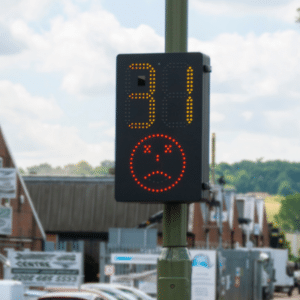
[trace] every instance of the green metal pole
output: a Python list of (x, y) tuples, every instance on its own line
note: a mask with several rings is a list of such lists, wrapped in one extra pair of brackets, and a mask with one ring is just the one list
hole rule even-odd
[[(186, 238), (187, 228), (187, 204), (170, 203), (164, 205), (163, 220), (163, 249), (158, 260), (158, 294), (158, 300), (191, 300), (191, 271), (192, 265), (190, 255), (187, 246)], [(176, 52), (187, 52), (187, 12), (188, 0), (166, 0), (165, 46), (165, 53)]]

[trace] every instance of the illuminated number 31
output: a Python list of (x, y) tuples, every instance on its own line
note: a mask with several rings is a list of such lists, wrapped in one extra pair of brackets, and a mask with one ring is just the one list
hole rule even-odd
[[(154, 68), (148, 63), (134, 63), (128, 66), (130, 70), (149, 70), (149, 88), (147, 92), (141, 93), (131, 93), (127, 96), (132, 100), (147, 100), (149, 103), (149, 116), (148, 121), (142, 122), (130, 122), (130, 114), (131, 113), (127, 114), (126, 121), (128, 125), (131, 129), (146, 129), (150, 127), (155, 121), (155, 100), (154, 95), (156, 87), (156, 72)], [(184, 127), (189, 124), (193, 121), (193, 100), (191, 96), (193, 89), (193, 84), (194, 78), (192, 66), (184, 67), (186, 71), (186, 90), (178, 93), (180, 97), (184, 98), (186, 102), (185, 109), (185, 121), (174, 122), (168, 121), (168, 109), (167, 100), (173, 98), (175, 93), (169, 93), (166, 88), (162, 89), (165, 95), (163, 102), (163, 120), (166, 125), (170, 127)], [(183, 68), (183, 65), (179, 63), (177, 66), (175, 62), (175, 68)], [(164, 72), (164, 77), (168, 77), (168, 72)], [(131, 100), (128, 99), (127, 102)]]

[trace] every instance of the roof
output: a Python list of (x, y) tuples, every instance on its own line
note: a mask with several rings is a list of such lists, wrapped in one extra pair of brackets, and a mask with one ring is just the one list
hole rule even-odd
[(265, 192), (251, 192), (244, 194), (247, 196), (252, 196), (256, 198), (266, 199), (264, 198), (269, 197), (271, 196), (269, 193)]
[(53, 176), (24, 176), (23, 178), (46, 233), (47, 232), (108, 232), (108, 228), (132, 228), (149, 219), (149, 217), (163, 209), (163, 204), (145, 204), (116, 202), (114, 198), (114, 176), (100, 177), (75, 177)]

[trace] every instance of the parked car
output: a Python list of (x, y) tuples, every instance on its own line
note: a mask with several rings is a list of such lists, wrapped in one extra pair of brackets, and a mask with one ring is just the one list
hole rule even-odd
[(49, 292), (88, 292), (96, 294), (105, 300), (117, 300), (116, 298), (102, 291), (93, 289), (83, 288), (79, 289), (75, 287), (49, 287), (45, 289), (45, 290)]
[(115, 297), (118, 300), (138, 300), (138, 298), (136, 296), (130, 295), (122, 291), (115, 288), (111, 285), (110, 284), (96, 283), (87, 283), (80, 286), (84, 289), (86, 289), (84, 288), (99, 290), (104, 292), (110, 295)]
[(68, 300), (107, 300), (104, 298), (94, 293), (84, 292), (56, 292), (52, 293), (49, 293), (45, 295), (38, 298), (38, 300), (57, 300), (61, 299)]
[(46, 294), (47, 293), (46, 291), (36, 290), (26, 290), (24, 294), (24, 299), (27, 300), (37, 300), (39, 296), (40, 297)]
[(138, 300), (154, 300), (154, 298), (148, 295), (144, 292), (136, 288), (122, 285), (118, 284), (112, 284), (112, 286), (122, 291), (131, 295), (132, 295), (136, 296)]

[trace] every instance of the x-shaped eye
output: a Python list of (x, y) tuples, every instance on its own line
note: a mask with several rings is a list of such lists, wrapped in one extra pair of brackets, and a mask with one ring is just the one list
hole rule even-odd
[(144, 153), (151, 153), (151, 145), (144, 145)]
[(165, 145), (165, 149), (164, 152), (167, 153), (172, 153), (172, 145)]

